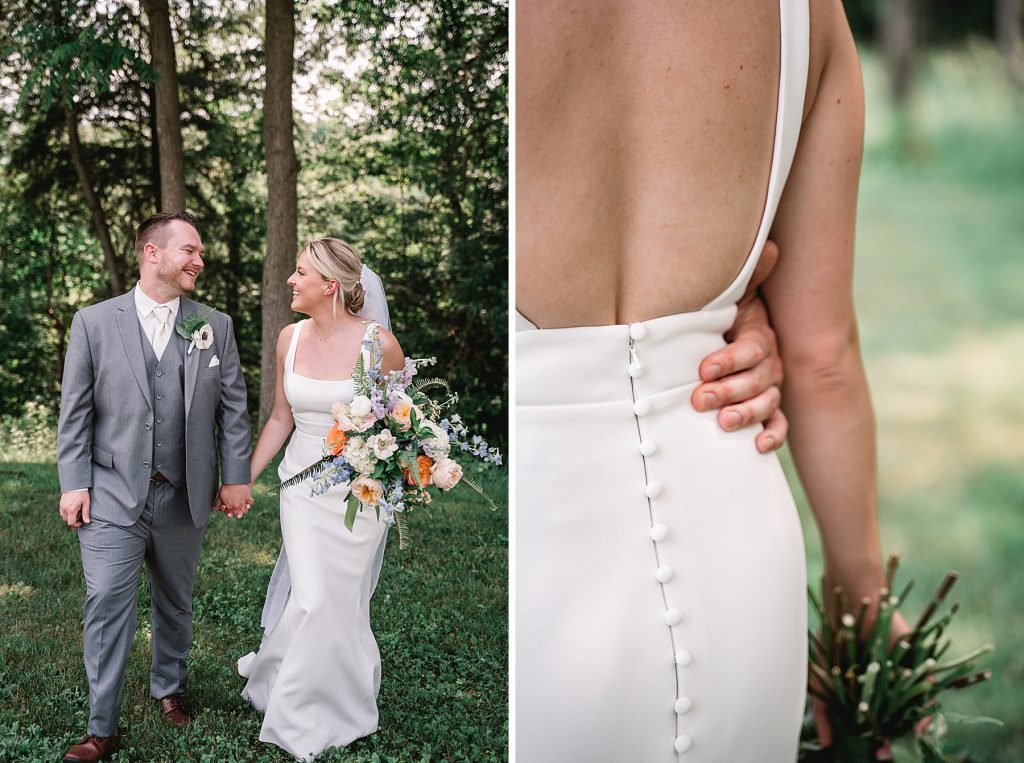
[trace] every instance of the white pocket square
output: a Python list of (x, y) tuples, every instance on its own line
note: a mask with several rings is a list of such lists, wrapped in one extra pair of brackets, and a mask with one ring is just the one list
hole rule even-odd
[(211, 360), (208, 367), (215, 367), (220, 365), (219, 357), (216, 355), (214, 355)]

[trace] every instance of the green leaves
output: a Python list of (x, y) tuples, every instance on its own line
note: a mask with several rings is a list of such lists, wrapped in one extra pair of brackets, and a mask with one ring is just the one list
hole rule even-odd
[(952, 644), (943, 633), (960, 605), (955, 602), (943, 616), (935, 617), (956, 581), (956, 573), (949, 573), (928, 603), (911, 631), (892, 644), (893, 616), (912, 586), (905, 586), (902, 596), (891, 596), (899, 556), (891, 556), (887, 570), (885, 587), (879, 593), (876, 613), (870, 618), (871, 600), (861, 601), (855, 614), (840, 587), (829, 591), (823, 578), (820, 599), (809, 589), (808, 596), (821, 621), (819, 634), (809, 634), (811, 693), (826, 702), (835, 740), (831, 759), (846, 761), (870, 760), (851, 750), (867, 746), (873, 751), (886, 739), (892, 740), (894, 761), (943, 761), (941, 733), (916, 739), (914, 727), (923, 717), (939, 715), (942, 692), (987, 680), (991, 672), (977, 669), (977, 661), (994, 648), (988, 644), (954, 659), (941, 660)]

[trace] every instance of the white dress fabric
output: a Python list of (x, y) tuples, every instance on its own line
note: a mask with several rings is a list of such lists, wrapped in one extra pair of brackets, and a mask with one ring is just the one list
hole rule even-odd
[[(266, 633), (257, 653), (250, 653), (238, 661), (239, 674), (249, 679), (241, 695), (265, 715), (259, 739), (279, 746), (297, 758), (308, 759), (333, 746), (341, 746), (374, 732), (379, 721), (376, 703), (380, 682), (380, 654), (370, 626), (369, 605), (376, 580), (376, 570), (386, 537), (386, 526), (371, 510), (358, 513), (352, 532), (344, 527), (346, 485), (340, 485), (319, 496), (311, 496), (308, 482), (282, 490), (280, 501), (281, 529), (289, 563), (292, 590), (280, 617)], [(322, 458), (323, 441), (332, 423), (330, 408), (337, 401), (349, 402), (355, 393), (353, 380), (325, 381), (294, 374), (294, 355), (304, 320), (296, 325), (284, 365), (284, 389), (294, 417), (295, 428), (278, 471), (283, 480)], [(372, 362), (363, 348), (364, 362)]]
[(777, 457), (756, 452), (757, 426), (729, 433), (718, 428), (715, 412), (697, 413), (690, 403), (702, 358), (722, 345), (768, 232), (794, 155), (802, 113), (808, 54), (807, 2), (782, 0), (780, 85), (773, 157), (766, 206), (752, 252), (735, 281), (704, 309), (633, 324), (539, 330), (517, 313), (517, 435), (515, 756), (521, 762), (638, 761), (645, 763), (792, 763), (796, 759), (806, 688), (806, 575), (802, 534), (793, 499)]
[[(291, 583), (286, 550), (283, 544), (270, 579), (261, 617), (261, 626), (265, 629), (271, 629), (283, 612), (291, 590)], [(383, 283), (379, 275), (364, 264), (361, 271), (361, 283), (364, 289), (364, 306), (356, 315), (365, 320), (373, 322), (386, 329), (391, 330), (389, 310)], [(375, 587), (383, 559), (383, 544), (374, 565), (373, 586)]]

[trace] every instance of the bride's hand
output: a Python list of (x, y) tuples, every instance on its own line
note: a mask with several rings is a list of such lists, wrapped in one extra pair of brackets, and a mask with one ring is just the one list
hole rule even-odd
[(701, 384), (694, 390), (691, 400), (697, 411), (707, 411), (719, 408), (718, 423), (726, 432), (763, 422), (766, 428), (755, 438), (758, 451), (765, 453), (781, 448), (788, 432), (788, 422), (780, 409), (783, 369), (775, 333), (771, 326), (766, 307), (756, 291), (774, 267), (779, 255), (778, 247), (771, 241), (767, 241), (745, 295), (738, 305), (738, 311), (732, 329), (725, 335), (730, 344), (706, 357), (700, 367)]

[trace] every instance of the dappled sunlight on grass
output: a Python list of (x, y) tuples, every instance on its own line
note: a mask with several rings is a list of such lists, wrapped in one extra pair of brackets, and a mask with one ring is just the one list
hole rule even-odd
[(1014, 352), (1012, 348), (1024, 348), (1024, 322), (991, 331), (959, 332), (944, 351), (896, 352), (869, 358), (868, 369), (879, 427), (880, 473), (885, 488), (900, 493), (924, 488), (950, 489), (965, 474), (994, 461), (1024, 462), (1024, 397), (1018, 393), (1024, 374), (1024, 353)]

